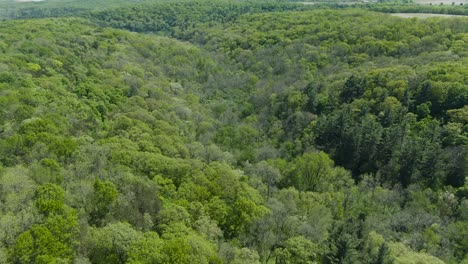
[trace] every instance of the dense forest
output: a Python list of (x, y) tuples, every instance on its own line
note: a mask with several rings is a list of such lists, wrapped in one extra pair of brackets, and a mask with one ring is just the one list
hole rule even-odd
[[(127, 263), (271, 264), (354, 263), (373, 264), (468, 263), (468, 17), (449, 18), (405, 19), (355, 6), (305, 5), (272, 1), (200, 1), (118, 2), (93, 8), (89, 2), (71, 3), (57, 6), (28, 3), (26, 15), (4, 17), (0, 27), (0, 264)], [(409, 7), (399, 4), (384, 6)], [(465, 7), (451, 7), (463, 11)]]

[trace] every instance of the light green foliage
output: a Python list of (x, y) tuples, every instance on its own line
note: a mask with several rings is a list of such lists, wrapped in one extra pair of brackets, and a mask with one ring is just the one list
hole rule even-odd
[[(307, 192), (299, 195), (297, 203), (298, 210), (297, 214), (303, 222), (299, 228), (299, 233), (313, 242), (318, 243), (322, 242), (328, 238), (329, 232), (332, 222), (332, 210), (330, 210), (330, 206), (324, 206), (327, 202), (325, 196), (314, 194), (316, 193)], [(282, 198), (284, 203), (287, 204), (289, 197), (283, 196)]]
[(46, 215), (53, 213), (57, 213), (61, 211), (63, 207), (64, 198), (65, 194), (64, 190), (59, 186), (52, 184), (47, 184), (40, 186), (36, 192), (37, 198), (36, 205), (39, 210)]
[(332, 174), (333, 160), (331, 160), (327, 154), (323, 152), (317, 153), (307, 153), (295, 160), (293, 169), (290, 175), (289, 179), (293, 181), (293, 185), (298, 189), (304, 191), (320, 191), (319, 186), (321, 182), (328, 182), (327, 178)]
[(39, 64), (31, 63), (27, 63), (27, 69), (33, 72), (39, 72), (37, 71), (41, 70), (41, 66)]
[(74, 258), (75, 254), (74, 248), (77, 244), (78, 232), (78, 219), (76, 213), (73, 209), (65, 208), (63, 212), (59, 214), (50, 214), (46, 219), (44, 224), (36, 224), (32, 226), (26, 231), (19, 235), (14, 244), (11, 260), (16, 263), (71, 263)]
[(227, 263), (237, 264), (248, 263), (257, 264), (261, 263), (259, 259), (259, 256), (257, 252), (248, 248), (241, 248), (241, 249), (227, 243), (223, 243), (220, 247), (219, 252), (220, 257)]
[(452, 224), (448, 227), (449, 237), (452, 241), (454, 249), (455, 249), (455, 255), (459, 257), (461, 259), (466, 258), (466, 257), (468, 253), (468, 241), (467, 237), (468, 229), (468, 225), (467, 221), (460, 221)]
[(158, 197), (159, 185), (145, 177), (137, 177), (131, 174), (129, 174), (119, 183), (120, 187), (118, 200), (108, 208), (110, 215), (118, 219), (124, 219), (139, 229), (147, 231), (153, 229), (156, 219), (156, 215), (160, 209), (161, 205), (160, 197)]
[(160, 251), (164, 243), (155, 232), (149, 232), (144, 234), (144, 236), (134, 243), (132, 245), (129, 251), (129, 258), (128, 263), (134, 263), (132, 264), (143, 263), (162, 263), (163, 253)]
[(464, 106), (463, 108), (457, 109), (448, 110), (447, 113), (451, 121), (453, 122), (465, 124), (468, 123), (468, 106)]
[(278, 261), (275, 263), (300, 263), (309, 264), (318, 263), (319, 258), (318, 254), (318, 250), (317, 246), (305, 238), (303, 237), (293, 237), (288, 239), (285, 243), (284, 248), (278, 249), (274, 252)]
[(0, 263), (3, 264), (7, 264), (8, 258), (8, 254), (6, 250), (6, 248), (2, 248), (4, 247), (0, 248)]
[(87, 237), (86, 246), (89, 252), (89, 257), (92, 263), (126, 263), (129, 257), (129, 254), (132, 244), (141, 239), (143, 235), (139, 232), (133, 229), (129, 224), (123, 223), (117, 223), (113, 224), (110, 224), (102, 228), (90, 228), (89, 233)]
[(374, 231), (371, 231), (368, 235), (364, 246), (364, 250), (366, 253), (366, 257), (369, 263), (386, 264), (393, 263), (393, 258), (391, 254), (389, 245), (387, 244), (382, 236), (378, 234)]
[(261, 161), (250, 168), (246, 167), (246, 171), (252, 173), (251, 177), (253, 178), (258, 177), (267, 187), (267, 196), (271, 196), (271, 195), (275, 188), (281, 180), (282, 176), (279, 170), (266, 162), (267, 161)]
[(217, 242), (223, 236), (222, 231), (218, 226), (216, 222), (212, 220), (205, 216), (201, 217), (201, 218), (194, 222), (193, 227), (194, 225), (194, 229), (204, 236), (206, 239), (213, 242)]
[(91, 212), (90, 217), (90, 223), (93, 224), (99, 225), (101, 221), (105, 216), (112, 208), (111, 208), (115, 202), (118, 195), (118, 192), (115, 186), (112, 182), (104, 182), (98, 179), (94, 182), (94, 196), (91, 202), (94, 208)]
[(158, 218), (158, 226), (163, 234), (165, 233), (165, 230), (174, 224), (179, 224), (182, 226), (187, 227), (191, 226), (191, 219), (190, 215), (184, 207), (174, 204), (166, 204), (159, 213)]
[(61, 168), (60, 164), (55, 160), (46, 158), (41, 160), (38, 163), (31, 166), (32, 173), (31, 177), (40, 184), (49, 183), (53, 183), (60, 184), (62, 181)]
[(195, 234), (192, 234), (183, 239), (178, 238), (167, 241), (164, 246), (163, 251), (167, 255), (162, 263), (195, 263), (200, 264), (217, 263), (221, 263), (221, 261), (218, 257), (214, 245), (205, 240), (201, 237)]
[(76, 239), (78, 235), (79, 231), (78, 215), (74, 209), (66, 207), (63, 207), (63, 214), (51, 215), (46, 218), (44, 225), (49, 229), (56, 238), (68, 245), (72, 247), (76, 247), (77, 243)]
[(32, 179), (29, 178), (27, 171), (24, 167), (18, 166), (19, 167), (10, 168), (0, 171), (0, 184), (2, 192), (0, 194), (3, 211), (10, 212), (16, 213), (34, 208), (32, 205), (37, 186)]
[[(50, 1), (39, 3), (0, 3), (0, 18), (17, 18), (0, 23), (0, 263), (234, 263), (456, 263), (466, 261), (467, 177), (467, 45), (468, 22), (465, 18), (404, 19), (362, 10), (357, 7), (388, 11), (412, 7), (404, 5), (369, 4), (337, 9), (275, 1), (157, 1), (153, 3), (66, 1)], [(22, 17), (82, 16), (26, 20)], [(454, 7), (446, 12), (463, 11), (464, 7)], [(113, 27), (149, 34), (133, 33)]]
[(392, 243), (389, 245), (393, 256), (395, 258), (393, 263), (398, 264), (408, 263), (409, 264), (420, 264), (424, 263), (435, 264), (441, 264), (445, 262), (433, 256), (429, 255), (425, 253), (416, 252), (409, 249), (404, 245), (400, 243)]

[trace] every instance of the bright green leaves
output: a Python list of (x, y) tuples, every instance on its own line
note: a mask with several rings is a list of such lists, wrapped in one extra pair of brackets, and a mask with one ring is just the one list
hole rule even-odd
[(59, 213), (63, 209), (63, 205), (65, 193), (61, 187), (54, 184), (45, 184), (38, 188), (36, 192), (37, 198), (36, 202), (36, 206), (40, 211), (46, 215), (53, 213)]
[(127, 223), (117, 223), (108, 225), (105, 227), (100, 229), (96, 228), (91, 228), (88, 235), (86, 245), (89, 252), (89, 257), (92, 262), (97, 264), (114, 263), (126, 263), (130, 247), (141, 237), (141, 233), (135, 230)]
[(340, 167), (335, 167), (332, 159), (323, 151), (318, 152), (306, 153), (298, 157), (289, 163), (281, 164), (281, 160), (275, 160), (276, 164), (284, 176), (283, 176), (279, 185), (288, 186), (292, 186), (301, 191), (325, 192), (334, 191), (338, 191), (343, 188), (353, 185), (353, 181), (349, 172)]
[(165, 242), (162, 251), (165, 255), (161, 263), (167, 264), (174, 263), (188, 264), (192, 263), (203, 264), (213, 263), (214, 264), (222, 262), (217, 255), (216, 250), (213, 244), (211, 244), (196, 234), (192, 234), (184, 238), (175, 238)]
[[(5, 138), (0, 143), (3, 147), (2, 151), (4, 156), (3, 159), (7, 164), (14, 163), (21, 161), (25, 161), (37, 160), (43, 157), (47, 157), (53, 159), (63, 162), (68, 161), (77, 149), (77, 144), (75, 140), (68, 136), (67, 125), (65, 120), (61, 117), (55, 114), (41, 118), (35, 117), (23, 120), (18, 124), (17, 129), (14, 134)], [(33, 111), (31, 108), (29, 111)]]
[(94, 184), (94, 196), (92, 202), (93, 209), (90, 213), (90, 221), (89, 219), (90, 224), (99, 226), (102, 220), (111, 209), (115, 202), (118, 196), (118, 192), (115, 186), (112, 182), (104, 181), (97, 179)]
[(39, 211), (45, 215), (43, 222), (34, 224), (21, 234), (17, 238), (12, 249), (11, 260), (15, 263), (71, 263), (75, 255), (75, 246), (76, 248), (79, 231), (78, 222), (78, 217), (75, 210), (64, 205), (64, 198), (65, 192), (61, 187), (53, 184), (46, 184), (39, 187), (36, 192), (36, 206)]
[[(421, 260), (438, 263), (431, 253), (450, 263), (466, 259), (465, 221), (466, 136), (466, 65), (463, 22), (446, 20), (420, 21), (396, 19), (380, 14), (356, 10), (268, 13), (279, 8), (299, 8), (299, 5), (248, 3), (202, 3), (198, 2), (122, 9), (92, 15), (112, 25), (144, 31), (160, 31), (201, 44), (197, 47), (172, 39), (93, 27), (75, 19), (36, 19), (34, 30), (30, 30), (30, 20), (1, 23), (0, 59), (0, 163), (7, 168), (0, 172), (0, 262), (27, 263), (233, 263), (388, 263), (395, 259), (401, 263)], [(211, 21), (237, 21), (232, 24), (219, 25), (197, 23)], [(263, 13), (238, 16), (248, 10)]]
[(163, 263), (164, 254), (162, 250), (164, 243), (163, 239), (160, 239), (157, 233), (152, 232), (148, 232), (143, 235), (140, 239), (133, 243), (129, 251), (128, 258), (128, 263), (132, 264), (155, 263)]
[(391, 255), (394, 259), (393, 264), (417, 264), (421, 263), (434, 264), (441, 264), (446, 263), (438, 258), (423, 252), (417, 252), (412, 250), (403, 244), (401, 243), (391, 243), (389, 244)]
[(291, 175), (294, 182), (294, 186), (300, 190), (305, 191), (317, 191), (320, 181), (326, 181), (326, 177), (327, 177), (332, 173), (333, 161), (323, 152), (317, 153), (307, 153), (295, 160), (294, 171)]
[(290, 238), (286, 241), (283, 248), (280, 248), (275, 251), (276, 259), (277, 264), (284, 264), (288, 263), (297, 264), (301, 263), (304, 264), (308, 264), (319, 263), (320, 259), (319, 251), (317, 246), (309, 240), (301, 236)]
[[(158, 227), (163, 235), (173, 236), (174, 234), (171, 234), (171, 232), (179, 232), (172, 225), (178, 224), (182, 227), (189, 227), (191, 224), (191, 216), (184, 207), (174, 204), (166, 203), (164, 207), (163, 207), (158, 215)], [(177, 238), (177, 233), (175, 235)]]
[[(208, 177), (216, 177), (212, 179), (219, 187), (215, 189), (220, 193), (214, 193), (214, 198), (209, 205), (209, 212), (213, 212), (213, 219), (219, 223), (224, 233), (225, 237), (234, 237), (245, 231), (249, 224), (253, 221), (261, 217), (269, 211), (263, 205), (263, 200), (257, 191), (242, 181), (240, 175), (226, 164), (218, 163), (212, 163), (211, 166), (212, 171), (209, 172)], [(215, 197), (219, 195), (222, 200), (219, 200)]]
[(87, 247), (90, 252), (90, 260), (94, 263), (159, 263), (163, 264), (178, 263), (184, 264), (195, 263), (200, 264), (217, 263), (221, 263), (217, 255), (215, 246), (211, 243), (192, 231), (184, 234), (176, 232), (178, 236), (163, 239), (153, 232), (142, 233), (133, 229), (129, 224), (123, 223), (115, 223), (102, 228), (91, 228), (87, 241)]
[(28, 70), (35, 73), (36, 72), (40, 71), (41, 70), (41, 66), (39, 64), (33, 63), (27, 63), (27, 65), (26, 65)]
[(33, 263), (33, 259), (32, 259), (34, 252), (35, 248), (34, 241), (33, 237), (30, 231), (26, 231), (28, 232), (23, 233), (16, 239), (15, 246), (15, 252), (12, 258), (13, 258), (15, 262), (22, 263)]
[(390, 264), (394, 261), (390, 253), (390, 247), (381, 235), (377, 234), (375, 231), (371, 231), (368, 235), (364, 246), (364, 250), (369, 261), (369, 263), (382, 264)]
[(47, 228), (39, 225), (31, 226), (31, 229), (19, 236), (16, 242), (13, 258), (15, 263), (38, 263), (42, 264), (51, 263), (71, 263), (70, 255), (70, 251), (68, 247), (57, 239), (54, 236)]
[(466, 259), (468, 256), (468, 223), (465, 219), (465, 221), (459, 221), (450, 225), (448, 228), (449, 237), (453, 246), (455, 250), (455, 255), (459, 260)]
[(32, 225), (28, 230), (19, 235), (15, 242), (11, 258), (13, 262), (22, 264), (31, 263), (71, 263), (75, 255), (75, 248), (77, 245), (78, 233), (79, 235), (78, 218), (76, 212), (72, 209), (65, 207), (60, 214), (52, 214), (47, 217), (44, 223)]
[(239, 150), (239, 152), (235, 157), (240, 161), (250, 161), (255, 160), (255, 156), (256, 152), (255, 149), (257, 145), (259, 134), (255, 128), (250, 125), (245, 125), (237, 126), (227, 125), (221, 128), (216, 135), (215, 140), (218, 143), (230, 148), (235, 148)]
[(268, 213), (268, 209), (262, 206), (261, 203), (262, 202), (260, 196), (256, 193), (254, 189), (249, 189), (251, 190), (246, 190), (246, 192), (236, 200), (231, 210), (231, 214), (226, 224), (227, 224), (226, 236), (228, 237), (237, 236), (245, 231), (247, 227), (253, 221), (260, 218), (267, 213)]
[(70, 256), (74, 254), (73, 250), (77, 247), (78, 243), (77, 239), (79, 232), (79, 223), (78, 216), (77, 212), (73, 209), (65, 206), (61, 214), (56, 214), (48, 216), (45, 221), (44, 225), (53, 235), (57, 239), (67, 247), (68, 253)]

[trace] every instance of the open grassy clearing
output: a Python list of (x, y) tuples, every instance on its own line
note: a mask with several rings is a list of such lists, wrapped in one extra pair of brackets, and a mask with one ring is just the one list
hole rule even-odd
[(440, 14), (422, 13), (393, 13), (392, 16), (396, 16), (406, 18), (414, 18), (414, 17), (423, 19), (433, 17), (466, 17), (468, 16), (458, 15)]
[(414, 0), (414, 3), (418, 4), (431, 5), (429, 4), (436, 5), (464, 5), (468, 4), (468, 1), (466, 0)]
[(318, 2), (298, 2), (298, 3), (306, 5), (311, 5), (328, 4), (332, 3), (335, 4), (343, 4), (350, 5), (355, 4), (362, 3), (364, 2), (352, 1), (322, 1)]

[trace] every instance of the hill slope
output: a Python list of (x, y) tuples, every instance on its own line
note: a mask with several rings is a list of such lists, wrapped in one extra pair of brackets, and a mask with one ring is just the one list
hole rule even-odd
[[(72, 18), (11, 21), (0, 23), (0, 205), (0, 263), (383, 263), (453, 263), (466, 261), (468, 229), (466, 168), (468, 135), (466, 114), (468, 93), (467, 20), (440, 19), (408, 20), (357, 10), (319, 10), (303, 12), (287, 12), (234, 15), (227, 21), (215, 18), (181, 27), (175, 22), (162, 32), (189, 42), (97, 26), (88, 20)], [(146, 20), (130, 19), (145, 10), (129, 8), (94, 14), (94, 22), (117, 27), (145, 28), (145, 32), (162, 33), (148, 23), (154, 14), (165, 21), (166, 17), (149, 9)], [(190, 20), (190, 13), (172, 19)]]

